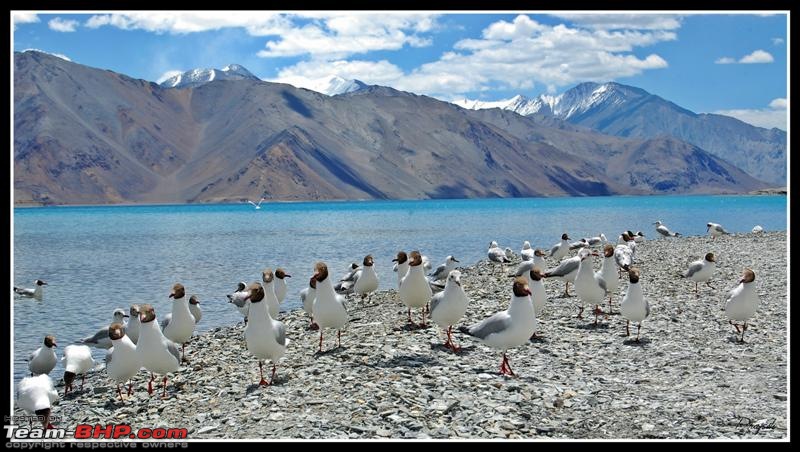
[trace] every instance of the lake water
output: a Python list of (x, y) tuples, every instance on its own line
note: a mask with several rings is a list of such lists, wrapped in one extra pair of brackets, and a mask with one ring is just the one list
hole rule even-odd
[[(240, 322), (242, 317), (226, 299), (238, 281), (259, 281), (262, 269), (282, 267), (292, 276), (283, 310), (299, 309), (299, 291), (306, 286), (318, 259), (326, 262), (336, 282), (350, 262), (361, 262), (366, 253), (373, 255), (381, 289), (395, 288), (396, 280), (391, 261), (398, 250), (418, 250), (430, 257), (435, 269), (449, 253), (468, 266), (484, 258), (491, 239), (518, 252), (526, 239), (535, 247), (550, 248), (565, 231), (575, 240), (604, 233), (614, 243), (622, 230), (643, 231), (649, 240), (657, 237), (652, 223), (660, 219), (672, 230), (687, 235), (704, 235), (707, 221), (719, 223), (731, 232), (749, 232), (758, 223), (768, 231), (788, 229), (786, 196), (625, 196), (617, 197), (282, 203), (265, 203), (258, 211), (248, 204), (141, 206), (103, 206), (15, 208), (13, 222), (13, 284), (30, 288), (37, 277), (47, 281), (43, 302), (14, 298), (14, 376), (16, 381), (27, 375), (27, 355), (41, 345), (44, 335), (56, 335), (59, 358), (65, 346), (110, 324), (113, 308), (128, 309), (132, 303), (151, 303), (159, 317), (172, 310), (169, 293), (173, 284), (181, 281), (189, 294), (197, 294), (204, 314), (197, 331)], [(50, 376), (59, 380), (64, 373), (60, 363)], [(95, 358), (101, 361), (105, 351), (95, 351)]]

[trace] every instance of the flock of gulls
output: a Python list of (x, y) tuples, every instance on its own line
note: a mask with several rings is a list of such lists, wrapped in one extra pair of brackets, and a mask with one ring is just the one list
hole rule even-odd
[[(627, 319), (626, 334), (630, 336), (630, 322), (637, 323), (637, 343), (643, 321), (650, 316), (650, 306), (642, 291), (640, 270), (636, 266), (636, 245), (646, 240), (643, 232), (623, 231), (614, 246), (603, 234), (573, 242), (566, 232), (550, 250), (535, 249), (525, 240), (520, 253), (523, 260), (514, 271), (509, 308), (498, 312), (471, 326), (462, 326), (458, 330), (503, 353), (500, 374), (514, 375), (506, 352), (537, 337), (538, 318), (546, 306), (545, 278), (564, 282), (567, 298), (571, 282), (579, 302), (577, 318), (581, 318), (586, 305), (592, 307), (596, 325), (599, 315), (612, 313), (612, 297), (624, 272), (630, 282), (619, 306), (620, 314)], [(202, 316), (197, 296), (187, 297), (184, 285), (175, 283), (168, 296), (172, 301), (172, 309), (158, 323), (154, 306), (147, 304), (130, 306), (129, 311), (114, 309), (111, 324), (75, 344), (67, 345), (63, 352), (65, 395), (70, 392), (76, 376), (81, 375), (81, 390), (87, 373), (95, 367), (90, 346), (107, 349), (105, 368), (109, 378), (116, 382), (119, 399), (124, 400), (120, 385), (128, 382), (127, 394), (132, 394), (131, 379), (142, 369), (151, 372), (147, 393), (152, 394), (156, 374), (163, 376), (162, 399), (166, 397), (168, 374), (177, 371), (184, 358), (183, 352)], [(461, 350), (452, 337), (452, 327), (464, 317), (470, 300), (461, 283), (462, 274), (456, 267), (458, 260), (451, 255), (433, 271), (429, 260), (418, 251), (400, 251), (393, 260), (399, 300), (408, 308), (408, 322), (412, 328), (425, 327), (426, 317), (444, 329), (446, 336), (445, 347), (456, 353)], [(280, 303), (286, 298), (288, 274), (282, 268), (268, 269), (262, 271), (262, 281), (249, 284), (241, 282), (227, 298), (244, 317), (244, 337), (247, 350), (257, 359), (260, 377), (259, 385), (271, 385), (274, 380), (278, 362), (284, 355), (289, 344), (285, 326), (278, 318)], [(335, 284), (325, 262), (317, 262), (307, 287), (300, 292), (303, 308), (310, 318), (310, 329), (319, 331), (319, 352), (323, 349), (324, 330), (336, 330), (338, 348), (341, 343), (341, 331), (349, 321), (346, 297), (349, 293), (364, 298), (379, 288), (372, 255), (366, 255), (361, 266), (354, 263), (348, 266), (346, 274)], [(56, 338), (47, 334), (42, 345), (29, 355), (30, 376), (18, 383), (18, 402), (21, 408), (41, 418), (43, 427), (50, 428), (50, 406), (59, 398), (49, 374), (57, 365)], [(738, 284), (726, 297), (725, 311), (743, 343), (748, 320), (755, 314), (759, 304), (754, 272), (746, 267)], [(695, 293), (700, 282), (709, 285), (716, 268), (714, 253), (707, 253), (704, 258), (691, 263), (680, 275), (695, 283)], [(514, 252), (509, 248), (502, 249), (492, 240), (486, 255), (504, 274)], [(32, 289), (13, 287), (17, 295), (42, 300), (44, 281), (37, 279)], [(679, 237), (680, 233), (670, 231), (661, 221), (656, 221), (656, 232), (665, 237)], [(707, 232), (714, 238), (727, 233), (720, 224), (707, 223)], [(272, 363), (271, 380), (264, 379), (263, 363), (267, 359)], [(595, 272), (592, 266), (594, 258), (602, 256), (601, 270)], [(412, 309), (420, 309), (420, 324), (412, 320)], [(560, 263), (548, 271), (545, 258)], [(607, 297), (608, 311), (600, 309)], [(574, 250), (579, 250), (575, 257), (566, 257)], [(764, 230), (758, 225), (753, 232)]]

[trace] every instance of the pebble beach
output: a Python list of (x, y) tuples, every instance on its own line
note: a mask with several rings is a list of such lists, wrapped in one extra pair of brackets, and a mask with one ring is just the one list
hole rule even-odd
[[(578, 297), (563, 297), (564, 283), (546, 280), (547, 305), (539, 320), (540, 338), (507, 352), (515, 377), (500, 375), (501, 353), (456, 330), (508, 307), (513, 279), (509, 277), (519, 262), (519, 257), (504, 267), (484, 261), (460, 268), (462, 285), (471, 300), (464, 319), (452, 329), (460, 354), (443, 347), (445, 332), (431, 321), (426, 329), (408, 327), (406, 309), (397, 299), (396, 280), (380, 281), (380, 289), (363, 300), (348, 296), (349, 323), (337, 349), (335, 332), (326, 330), (323, 353), (318, 352), (319, 331), (309, 330), (309, 317), (301, 310), (280, 313), (290, 342), (272, 386), (259, 386), (258, 362), (246, 349), (243, 323), (210, 330), (194, 337), (186, 348), (187, 363), (170, 376), (166, 399), (161, 399), (161, 382), (151, 397), (146, 390), (149, 375), (142, 370), (134, 381), (134, 393), (123, 402), (102, 368), (88, 375), (85, 386), (64, 397), (61, 375), (51, 374), (61, 398), (53, 408), (57, 428), (87, 424), (128, 423), (132, 428), (187, 427), (189, 439), (645, 439), (785, 439), (787, 435), (787, 232), (724, 235), (714, 240), (707, 236), (652, 239), (636, 245), (643, 292), (651, 307), (650, 317), (643, 322), (640, 341), (625, 336), (625, 320), (619, 313), (619, 304), (629, 282), (624, 274), (612, 299), (614, 312), (595, 324), (591, 308), (578, 318)], [(741, 344), (723, 309), (727, 293), (735, 287), (745, 267), (753, 269), (761, 302)], [(709, 287), (702, 283), (696, 295), (693, 283), (678, 276), (692, 262), (709, 252), (716, 254), (718, 267)], [(310, 273), (291, 282), (300, 285)], [(601, 258), (595, 258), (595, 269), (599, 269)], [(272, 365), (264, 363), (265, 377)], [(547, 260), (550, 269), (558, 262)]]

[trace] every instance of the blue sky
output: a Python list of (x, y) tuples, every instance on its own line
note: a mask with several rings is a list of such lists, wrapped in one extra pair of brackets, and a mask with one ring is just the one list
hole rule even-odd
[(295, 12), (144, 12), (87, 14), (24, 12), (13, 12), (13, 50), (37, 49), (64, 56), (75, 62), (153, 81), (162, 81), (168, 74), (194, 68), (221, 68), (231, 63), (241, 64), (262, 79), (312, 88), (324, 77), (335, 75), (450, 100), (460, 99), (501, 100), (520, 94), (533, 97), (543, 93), (558, 94), (583, 81), (615, 81), (643, 88), (692, 111), (729, 114), (756, 125), (786, 129), (788, 43), (786, 14), (577, 14), (569, 11), (562, 14), (458, 14), (422, 12)]

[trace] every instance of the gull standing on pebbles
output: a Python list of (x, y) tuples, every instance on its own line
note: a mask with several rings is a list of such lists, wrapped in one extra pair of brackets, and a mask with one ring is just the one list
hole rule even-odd
[(607, 315), (613, 314), (612, 301), (612, 297), (619, 285), (619, 274), (616, 270), (615, 253), (614, 247), (610, 244), (606, 244), (603, 250), (604, 254), (604, 258), (601, 265), (600, 273), (606, 284), (606, 290), (609, 297), (608, 302), (608, 310)]
[(631, 268), (628, 273), (630, 283), (620, 306), (620, 313), (627, 319), (626, 328), (626, 336), (630, 336), (629, 326), (631, 321), (638, 322), (636, 342), (640, 342), (639, 335), (642, 321), (650, 316), (650, 306), (646, 299), (644, 299), (642, 288), (639, 282), (640, 278), (640, 272), (638, 268)]
[(124, 326), (119, 323), (112, 323), (108, 329), (108, 333), (113, 345), (112, 352), (108, 355), (106, 369), (109, 377), (116, 382), (117, 389), (120, 400), (124, 400), (120, 387), (120, 383), (129, 382), (128, 395), (132, 394), (132, 383), (129, 381), (137, 374), (141, 367), (139, 356), (136, 349), (136, 345), (126, 335)]
[(140, 309), (138, 304), (132, 304), (129, 310), (130, 315), (127, 323), (125, 326), (125, 332), (127, 337), (135, 344), (138, 342), (139, 333), (140, 329), (140, 321), (139, 319)]
[(752, 233), (760, 233), (764, 231), (763, 227), (759, 225), (753, 226)]
[(363, 266), (361, 270), (356, 274), (353, 289), (354, 293), (360, 295), (362, 300), (370, 293), (377, 290), (379, 283), (377, 275), (374, 268), (374, 261), (372, 255), (366, 255), (362, 262)]
[[(532, 268), (525, 276), (529, 288), (531, 292), (531, 297), (536, 318), (539, 319), (546, 304), (547, 298), (546, 291), (543, 282), (544, 276), (539, 268)], [(532, 340), (538, 338), (536, 330), (531, 337)], [(537, 323), (537, 329), (538, 327), (538, 321)]]
[(672, 232), (659, 220), (652, 224), (656, 225), (656, 231), (661, 235), (667, 237), (680, 237), (681, 235), (682, 234), (676, 232)]
[(534, 256), (534, 250), (531, 246), (529, 241), (525, 240), (527, 241), (524, 241), (522, 249), (520, 254), (523, 261), (529, 261), (533, 260)]
[(513, 284), (513, 295), (508, 309), (497, 313), (472, 326), (459, 328), (460, 331), (476, 338), (490, 347), (501, 350), (503, 358), (500, 369), (501, 374), (515, 375), (512, 370), (506, 353), (509, 348), (517, 347), (526, 343), (537, 329), (537, 322), (530, 294), (531, 293), (524, 277), (516, 277)]
[(234, 293), (226, 295), (229, 301), (229, 303), (233, 303), (239, 311), (243, 316), (245, 325), (247, 324), (247, 319), (249, 308), (249, 300), (248, 298), (249, 292), (246, 288), (246, 284), (243, 282), (239, 282), (236, 290)]
[(707, 231), (712, 238), (712, 240), (719, 236), (726, 234), (731, 234), (723, 228), (722, 225), (716, 223), (708, 222), (707, 225)]
[(550, 250), (549, 256), (557, 260), (560, 260), (567, 255), (569, 251), (570, 245), (569, 241), (570, 239), (567, 233), (563, 233), (561, 237), (561, 241), (553, 246)]
[(16, 294), (21, 296), (34, 298), (37, 300), (41, 301), (43, 297), (43, 286), (48, 284), (44, 281), (37, 278), (34, 282), (35, 288), (22, 288), (14, 286), (13, 289)]
[(54, 336), (50, 335), (44, 337), (44, 344), (29, 355), (29, 369), (33, 377), (34, 376), (44, 374), (49, 374), (53, 369), (57, 363), (57, 357), (55, 351), (57, 344)]
[(685, 272), (681, 273), (682, 277), (690, 279), (695, 282), (695, 293), (699, 294), (698, 283), (700, 282), (704, 282), (713, 289), (709, 281), (716, 269), (716, 260), (713, 253), (707, 253), (703, 259), (694, 261), (690, 263), (688, 268)]
[(313, 315), (313, 305), (316, 295), (316, 279), (312, 277), (309, 281), (309, 286), (300, 291), (300, 296), (304, 311), (309, 315), (310, 319), (310, 324), (309, 329), (314, 330), (318, 329), (320, 327), (314, 322)]
[(443, 280), (447, 279), (448, 275), (452, 271), (456, 268), (456, 263), (460, 262), (451, 255), (448, 255), (446, 259), (444, 264), (439, 265), (436, 269), (431, 275), (431, 281), (436, 281)]
[[(423, 308), (432, 299), (432, 291), (429, 283), (424, 274), (421, 255), (418, 251), (411, 251), (410, 256), (409, 269), (407, 275), (401, 280), (399, 291), (399, 296), (402, 303), (408, 307), (408, 319), (410, 324), (414, 324), (411, 317), (411, 308), (416, 307)], [(425, 328), (425, 318), (423, 312), (421, 326)]]
[(323, 332), (325, 328), (332, 328), (337, 330), (337, 347), (341, 346), (340, 340), (341, 330), (347, 323), (349, 319), (347, 311), (344, 304), (344, 297), (335, 293), (328, 271), (327, 264), (318, 261), (315, 265), (315, 272), (312, 277), (316, 279), (316, 296), (313, 305), (313, 317), (319, 326), (320, 335), (319, 346), (319, 351), (322, 352)]
[[(89, 345), (97, 348), (108, 349), (112, 347), (112, 342), (109, 338), (108, 333), (108, 326), (100, 328), (94, 335), (80, 339), (80, 343)], [(122, 309), (118, 308), (113, 311), (112, 318), (112, 323), (123, 323), (125, 318), (130, 316)]]
[(194, 331), (195, 324), (195, 320), (189, 308), (189, 303), (185, 296), (185, 288), (181, 283), (175, 283), (168, 297), (173, 299), (171, 318), (163, 329), (164, 336), (173, 342), (181, 344), (182, 349), (181, 360), (185, 362), (185, 345), (191, 338)]
[(579, 253), (580, 260), (578, 272), (575, 281), (575, 292), (581, 302), (580, 313), (582, 314), (585, 303), (595, 304), (594, 312), (595, 316), (595, 320), (594, 324), (597, 325), (599, 315), (603, 311), (599, 308), (599, 304), (603, 302), (606, 295), (606, 284), (600, 273), (593, 272), (593, 257), (599, 255), (594, 251), (590, 251), (583, 248)]
[(277, 268), (274, 273), (276, 278), (275, 282), (274, 287), (275, 294), (279, 304), (283, 302), (285, 299), (287, 291), (287, 284), (284, 278), (289, 278), (292, 276), (288, 274), (281, 268)]
[(395, 263), (393, 267), (393, 271), (397, 273), (397, 285), (399, 290), (401, 281), (407, 273), (409, 265), (408, 260), (407, 254), (403, 251), (398, 251), (396, 258), (391, 261)]
[(588, 245), (592, 247), (604, 245), (607, 241), (606, 236), (602, 233), (598, 236), (593, 237), (584, 239), (588, 244)]
[(280, 308), (279, 302), (276, 295), (275, 286), (275, 278), (273, 272), (269, 267), (262, 272), (262, 284), (264, 291), (270, 317), (277, 319)]
[(492, 241), (489, 246), (487, 253), (488, 260), (492, 262), (500, 263), (502, 269), (504, 273), (505, 270), (503, 264), (511, 261), (506, 255), (503, 249), (499, 247), (496, 241)]
[[(289, 341), (286, 337), (284, 324), (272, 318), (269, 313), (269, 309), (265, 301), (271, 288), (264, 288), (257, 282), (250, 285), (249, 289), (250, 293), (249, 299), (251, 304), (250, 311), (250, 318), (244, 332), (247, 348), (258, 360), (260, 375), (259, 385), (273, 385), (276, 372), (276, 366), (279, 359), (284, 356)], [(263, 363), (264, 359), (270, 359), (273, 364), (271, 380), (267, 382), (263, 375)], [(270, 283), (273, 277), (272, 272), (268, 268)]]
[(196, 295), (192, 295), (189, 299), (189, 309), (194, 319), (195, 323), (199, 323), (202, 317), (202, 312), (199, 306), (200, 302)]
[(65, 371), (63, 377), (65, 385), (65, 396), (72, 388), (72, 384), (76, 375), (82, 375), (81, 386), (82, 391), (85, 380), (86, 372), (90, 371), (94, 366), (94, 361), (92, 357), (91, 350), (87, 345), (67, 345), (64, 350), (64, 356), (61, 358), (64, 363)]
[[(737, 333), (741, 332), (741, 337), (739, 342), (744, 342), (744, 335), (747, 328), (747, 322), (755, 313), (760, 303), (760, 300), (754, 283), (755, 275), (751, 269), (745, 268), (742, 278), (739, 281), (737, 287), (731, 290), (726, 300), (725, 309), (726, 314), (729, 318), (729, 323), (733, 325), (736, 329)], [(739, 321), (744, 324), (738, 324), (733, 321)]]
[(334, 286), (335, 292), (341, 294), (346, 295), (352, 293), (354, 288), (355, 282), (358, 277), (361, 270), (358, 264), (352, 263), (348, 268), (348, 272)]
[(49, 423), (52, 405), (58, 400), (58, 394), (54, 387), (53, 382), (47, 374), (22, 379), (17, 386), (17, 400), (19, 407), (31, 415), (35, 415), (40, 417), (42, 421), (42, 425), (44, 429), (55, 428)]
[(137, 352), (142, 367), (151, 372), (151, 378), (148, 383), (148, 393), (152, 395), (153, 391), (152, 384), (155, 372), (163, 375), (163, 391), (162, 398), (166, 398), (167, 374), (178, 370), (181, 360), (181, 354), (176, 343), (165, 337), (158, 325), (154, 308), (148, 304), (140, 305), (140, 336), (137, 345)]
[(461, 285), (460, 279), (461, 273), (457, 270), (453, 270), (448, 274), (444, 290), (434, 295), (431, 301), (430, 316), (433, 321), (446, 330), (447, 339), (444, 346), (450, 349), (454, 352), (458, 352), (462, 349), (454, 343), (452, 339), (452, 326), (456, 323), (464, 316), (469, 300)]
[[(544, 275), (545, 278), (555, 278), (558, 280), (565, 282), (565, 288), (564, 297), (571, 297), (568, 291), (569, 282), (574, 282), (580, 265), (580, 256), (574, 256), (574, 257), (562, 260), (560, 264), (554, 269), (547, 271)], [(578, 318), (582, 318), (582, 314), (579, 314)]]

